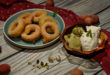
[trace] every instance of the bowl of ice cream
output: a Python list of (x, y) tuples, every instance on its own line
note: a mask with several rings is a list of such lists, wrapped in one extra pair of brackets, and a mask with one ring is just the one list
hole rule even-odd
[(75, 24), (77, 25), (73, 25), (66, 27), (65, 28), (63, 32), (60, 37), (60, 40), (63, 42), (64, 46), (68, 53), (74, 55), (86, 58), (90, 58), (97, 54), (98, 53), (99, 53), (105, 49), (103, 48), (105, 48), (108, 37), (107, 36), (103, 31), (102, 33), (101, 27), (93, 26), (94, 25), (88, 26), (84, 24)]

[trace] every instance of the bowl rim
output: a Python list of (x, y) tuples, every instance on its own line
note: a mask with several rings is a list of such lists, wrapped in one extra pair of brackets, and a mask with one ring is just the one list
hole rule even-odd
[(65, 35), (66, 30), (72, 27), (75, 27), (75, 25), (82, 24), (83, 25), (87, 25), (84, 23), (77, 23), (77, 24), (66, 26), (68, 27), (65, 27), (63, 32), (60, 36), (60, 40), (63, 42), (64, 46), (65, 47), (67, 51), (73, 52), (77, 52), (84, 55), (88, 55), (103, 49), (105, 47), (106, 43), (106, 42), (108, 39), (107, 35), (102, 31), (100, 32), (103, 33), (105, 36), (105, 42), (104, 42), (102, 47), (99, 46), (99, 48), (94, 49), (90, 51), (84, 51), (71, 48), (70, 49), (65, 41), (63, 36)]
[[(55, 39), (49, 42), (42, 45), (36, 45), (38, 46), (35, 45), (31, 46), (33, 45), (29, 46), (31, 45), (26, 45), (18, 44), (14, 41), (9, 38), (5, 31), (6, 24), (11, 18), (20, 13), (28, 11), (33, 11), (40, 10), (44, 10), (48, 12), (51, 12), (52, 14), (53, 11), (46, 9), (42, 9), (39, 8), (35, 9), (30, 9), (22, 10), (16, 13), (15, 13), (8, 18), (5, 22), (3, 28), (3, 33), (7, 40), (13, 44), (19, 47), (26, 48), (32, 48), (32, 49), (36, 48), (40, 48), (48, 46), (52, 44), (58, 40), (60, 36), (60, 35)], [(63, 27), (63, 29), (61, 33), (59, 34), (62, 34), (65, 27), (65, 23), (62, 17), (58, 14), (56, 15), (61, 19)]]

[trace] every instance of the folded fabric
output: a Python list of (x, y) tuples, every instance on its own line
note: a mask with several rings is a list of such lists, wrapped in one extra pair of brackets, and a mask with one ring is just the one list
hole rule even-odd
[(100, 64), (103, 68), (107, 74), (108, 75), (110, 75), (110, 57), (106, 56), (107, 57), (103, 57), (102, 62), (101, 60)]
[(109, 34), (107, 34), (109, 38), (108, 37), (108, 42), (105, 52), (108, 54), (106, 56), (102, 57), (101, 62), (100, 60), (100, 64), (108, 75), (110, 75), (110, 32), (107, 33)]
[(14, 3), (14, 2), (21, 1), (27, 1), (25, 0), (0, 0), (0, 4), (2, 4), (8, 6)]
[(108, 41), (106, 45), (105, 51), (96, 55), (94, 58), (97, 62), (99, 62), (102, 67), (107, 74), (108, 75), (110, 75), (110, 32), (106, 31), (107, 30), (102, 30), (103, 32), (107, 34), (108, 38)]
[(69, 10), (59, 8), (55, 7), (52, 7), (35, 4), (27, 1), (20, 2), (20, 1), (17, 3), (15, 3), (10, 6), (0, 6), (0, 11), (1, 9), (0, 13), (0, 17), (1, 15), (0, 20), (1, 20), (5, 21), (6, 19), (15, 13), (26, 9), (33, 9), (34, 7), (34, 9), (38, 8), (43, 9), (47, 9), (52, 11), (57, 10), (59, 11), (59, 14), (63, 19), (66, 25), (71, 25), (75, 24), (79, 22), (83, 22), (82, 19), (78, 18), (80, 17), (78, 16), (73, 12)]
[(95, 60), (100, 63), (101, 61), (104, 56), (107, 56), (107, 54), (110, 48), (109, 49), (110, 37), (110, 32), (106, 31), (107, 30), (102, 29), (103, 32), (107, 34), (108, 38), (108, 43), (107, 41), (106, 47), (104, 51), (104, 52), (99, 53), (99, 54), (94, 57)]

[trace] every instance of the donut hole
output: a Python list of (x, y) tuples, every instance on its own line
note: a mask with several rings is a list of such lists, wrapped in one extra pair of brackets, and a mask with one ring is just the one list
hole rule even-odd
[(18, 22), (16, 22), (13, 27), (12, 30), (13, 30), (18, 26)]
[(50, 34), (54, 34), (54, 31), (51, 26), (47, 26), (46, 28), (46, 32)]
[(21, 18), (26, 19), (30, 17), (31, 16), (24, 16)]
[(41, 15), (39, 14), (34, 15), (37, 17), (38, 17)]
[(18, 25), (18, 21), (15, 25), (16, 28)]
[(34, 32), (36, 31), (34, 30), (30, 30), (30, 32), (26, 35), (30, 35)]
[(25, 19), (28, 17), (24, 16), (21, 18)]

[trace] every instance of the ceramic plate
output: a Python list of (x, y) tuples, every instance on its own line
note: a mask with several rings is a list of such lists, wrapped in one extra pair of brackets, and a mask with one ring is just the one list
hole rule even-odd
[[(13, 15), (9, 18), (7, 20), (5, 23), (3, 31), (4, 33), (4, 35), (8, 41), (17, 46), (24, 48), (40, 48), (48, 46), (52, 44), (58, 40), (59, 38), (59, 36), (55, 39), (45, 44), (43, 44), (42, 39), (42, 37), (39, 37), (41, 38), (34, 43), (24, 41), (20, 38), (12, 38), (8, 36), (8, 29), (11, 23), (16, 20), (18, 16), (24, 13), (28, 12), (32, 13), (34, 11), (39, 9), (27, 9), (29, 10), (24, 10), (17, 13)], [(58, 25), (60, 30), (60, 35), (63, 31), (65, 26), (63, 19), (60, 17), (61, 16), (57, 14), (55, 17), (53, 17), (57, 22)], [(46, 10), (49, 16), (52, 16), (53, 12), (49, 10)]]

